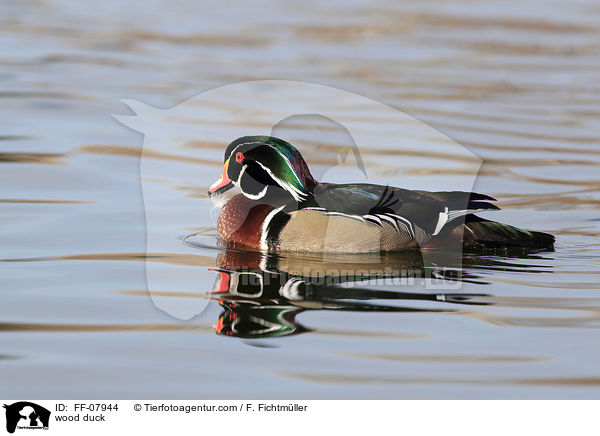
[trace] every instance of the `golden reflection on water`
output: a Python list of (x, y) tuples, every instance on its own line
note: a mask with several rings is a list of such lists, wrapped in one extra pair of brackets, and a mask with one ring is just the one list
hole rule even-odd
[(364, 359), (372, 359), (388, 361), (403, 362), (438, 363), (482, 363), (489, 362), (508, 363), (513, 362), (517, 363), (545, 361), (550, 360), (549, 358), (540, 357), (497, 355), (441, 355), (443, 354), (433, 355), (405, 354), (397, 354), (353, 353), (344, 353), (345, 356)]
[(153, 150), (146, 147), (142, 150), (136, 147), (100, 145), (86, 145), (80, 147), (79, 151), (83, 153), (102, 154), (117, 156), (124, 156), (139, 159), (143, 153), (143, 158), (159, 159), (169, 161), (174, 161), (197, 164), (218, 166), (223, 164), (222, 162), (186, 156), (178, 156)]
[(0, 203), (8, 203), (41, 204), (92, 204), (95, 202), (91, 201), (67, 200), (57, 200), (35, 199), (0, 199)]
[(21, 163), (50, 164), (48, 165), (65, 165), (64, 159), (67, 155), (55, 153), (16, 153), (0, 153), (0, 162)]
[(421, 384), (431, 384), (435, 385), (439, 384), (482, 385), (521, 385), (544, 386), (585, 386), (589, 387), (600, 386), (600, 377), (575, 377), (553, 378), (529, 378), (523, 379), (501, 378), (487, 378), (483, 377), (473, 378), (429, 377), (416, 377), (368, 376), (357, 374), (345, 375), (341, 375), (333, 373), (289, 373), (281, 372), (276, 375), (288, 378), (315, 383), (334, 384), (396, 384), (400, 385)]
[(27, 323), (0, 323), (0, 331), (9, 332), (9, 331), (30, 332), (51, 332), (72, 333), (95, 332), (127, 332), (172, 331), (206, 331), (211, 329), (210, 326), (206, 326), (197, 324), (116, 324), (106, 325), (84, 324), (71, 324)]

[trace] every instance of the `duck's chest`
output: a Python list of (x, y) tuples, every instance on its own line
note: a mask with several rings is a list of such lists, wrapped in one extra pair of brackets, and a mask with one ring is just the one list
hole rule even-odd
[(270, 205), (250, 200), (240, 194), (233, 197), (225, 203), (218, 218), (217, 225), (217, 230), (220, 237), (231, 242), (253, 248), (260, 248), (261, 244), (262, 224), (267, 216), (274, 208)]

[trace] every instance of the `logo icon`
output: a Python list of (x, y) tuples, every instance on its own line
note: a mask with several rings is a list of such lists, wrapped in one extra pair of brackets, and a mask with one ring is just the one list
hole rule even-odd
[(31, 402), (22, 401), (7, 405), (2, 406), (6, 409), (6, 428), (9, 433), (14, 433), (16, 429), (48, 429), (50, 416), (51, 412), (43, 407)]

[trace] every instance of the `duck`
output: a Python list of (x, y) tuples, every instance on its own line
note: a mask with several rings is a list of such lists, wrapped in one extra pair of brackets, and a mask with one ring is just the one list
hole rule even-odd
[(269, 252), (342, 253), (365, 253), (398, 251), (410, 249), (429, 249), (461, 246), (465, 249), (551, 249), (555, 241), (554, 235), (542, 232), (526, 230), (478, 217), (478, 213), (500, 210), (492, 196), (473, 192), (409, 190), (391, 186), (365, 183), (352, 183), (342, 184), (319, 182), (313, 177), (307, 164), (299, 151), (289, 142), (273, 136), (245, 136), (234, 140), (226, 147), (221, 176), (208, 188), (208, 197), (221, 209), (217, 221), (217, 232), (221, 241), (247, 250)]

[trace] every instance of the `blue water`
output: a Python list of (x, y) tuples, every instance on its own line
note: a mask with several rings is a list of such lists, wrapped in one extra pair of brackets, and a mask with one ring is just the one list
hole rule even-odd
[[(142, 10), (120, 2), (22, 2), (0, 6), (0, 120), (0, 381), (5, 398), (598, 398), (600, 391), (598, 332), (600, 325), (599, 165), (600, 161), (598, 8), (590, 2), (533, 2), (511, 6), (495, 0), (476, 4), (453, 2), (356, 2), (340, 5), (305, 2), (295, 5), (258, 4), (243, 10), (192, 2), (153, 2)], [(271, 286), (263, 289), (250, 286), (221, 296), (216, 268), (233, 275), (241, 269), (265, 277), (257, 257), (228, 258), (217, 246), (214, 213), (204, 193), (221, 171), (223, 148), (233, 138), (177, 136), (181, 124), (203, 121), (167, 120), (157, 127), (174, 142), (144, 144), (144, 136), (113, 119), (113, 114), (132, 114), (120, 100), (131, 98), (165, 110), (216, 86), (253, 79), (300, 80), (332, 86), (380, 101), (414, 117), (479, 156), (483, 162), (473, 189), (497, 197), (502, 210), (489, 218), (557, 235), (556, 250), (537, 253), (491, 253), (465, 256), (455, 290), (431, 290), (419, 280), (434, 269), (416, 257), (383, 259), (405, 268), (416, 280), (384, 285), (371, 281), (330, 286), (303, 284), (296, 293), (280, 293), (277, 280), (285, 283), (298, 265), (319, 269), (320, 257), (270, 259)], [(434, 140), (414, 132), (379, 144), (362, 144), (361, 154), (376, 177), (392, 179), (396, 186), (444, 190), (463, 179), (461, 160), (420, 145)], [(359, 180), (357, 167), (338, 165), (330, 147), (346, 145), (343, 133), (322, 134), (317, 118), (308, 117), (279, 128), (294, 137), (306, 138), (305, 156), (315, 175), (331, 180)], [(153, 229), (164, 241), (149, 263), (160, 272), (162, 287), (149, 290), (146, 274), (147, 212), (141, 190), (149, 182), (158, 201)], [(158, 153), (143, 161), (164, 178), (144, 181), (140, 177), (141, 145)], [(165, 307), (185, 308), (202, 313), (185, 320), (169, 314)], [(235, 108), (235, 100), (222, 100), (218, 110)], [(382, 120), (362, 120), (366, 129)], [(174, 160), (171, 146), (183, 157)], [(371, 259), (352, 260), (367, 265)]]

